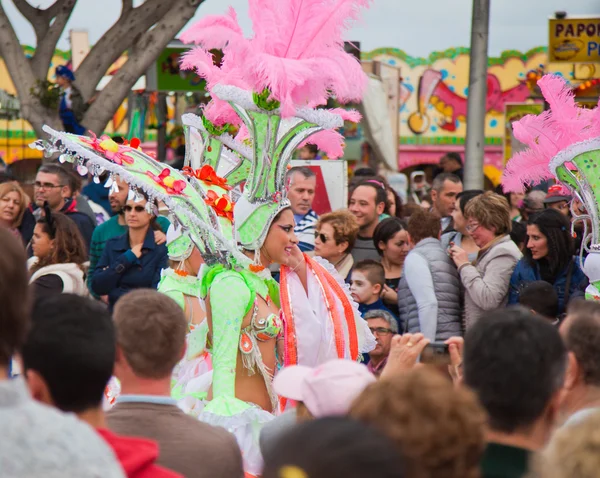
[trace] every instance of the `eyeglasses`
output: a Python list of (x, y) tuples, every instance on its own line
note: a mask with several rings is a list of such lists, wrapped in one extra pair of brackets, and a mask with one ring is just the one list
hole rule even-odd
[(478, 223), (473, 223), (471, 224), (467, 224), (465, 228), (466, 232), (467, 232), (470, 234), (471, 234), (477, 230), (480, 226), (480, 224)]
[(133, 210), (138, 213), (144, 212), (146, 208), (143, 206), (137, 206), (125, 205), (123, 208), (125, 212), (130, 212)]
[(61, 188), (64, 186), (60, 185), (55, 185), (51, 183), (42, 183), (37, 181), (35, 182), (34, 183), (34, 188), (41, 189), (48, 189)]
[(318, 238), (319, 238), (322, 243), (326, 243), (328, 240), (327, 236), (325, 234), (315, 231), (315, 239)]
[(379, 327), (375, 328), (369, 328), (372, 334), (383, 335), (387, 335), (394, 332), (391, 329), (382, 327)]

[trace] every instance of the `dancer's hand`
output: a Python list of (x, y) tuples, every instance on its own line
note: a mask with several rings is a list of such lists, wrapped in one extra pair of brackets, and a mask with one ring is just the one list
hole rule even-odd
[(289, 258), (287, 266), (293, 270), (293, 271), (298, 272), (305, 263), (304, 255), (297, 245), (291, 249)]

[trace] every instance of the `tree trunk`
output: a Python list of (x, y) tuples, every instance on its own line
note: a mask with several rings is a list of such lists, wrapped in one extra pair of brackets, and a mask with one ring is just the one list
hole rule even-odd
[[(143, 74), (166, 46), (192, 17), (204, 0), (175, 0), (168, 2), (161, 0), (147, 0), (134, 9), (132, 0), (122, 0), (123, 4), (121, 16), (92, 49), (76, 73), (78, 86), (86, 100), (91, 96), (100, 80), (114, 62), (135, 43), (136, 53), (132, 55), (99, 95), (96, 101), (91, 105), (81, 124), (97, 133), (102, 132), (139, 77)], [(56, 129), (63, 129), (57, 113), (42, 106), (39, 99), (30, 94), (37, 81), (46, 79), (50, 62), (58, 41), (76, 5), (77, 0), (58, 0), (46, 9), (35, 8), (25, 0), (15, 0), (14, 5), (31, 24), (36, 34), (38, 48), (34, 56), (30, 59), (26, 58), (17, 36), (0, 1), (0, 52), (18, 95), (21, 106), (21, 117), (29, 122), (39, 137), (45, 137), (41, 127), (46, 124)]]
[(193, 16), (202, 0), (177, 0), (172, 3), (169, 12), (150, 30), (140, 36), (135, 45), (136, 54), (128, 58), (126, 62), (113, 77), (109, 83), (92, 104), (86, 113), (82, 123), (87, 128), (97, 133), (102, 132), (123, 100), (129, 93), (133, 85), (149, 68), (166, 46)]

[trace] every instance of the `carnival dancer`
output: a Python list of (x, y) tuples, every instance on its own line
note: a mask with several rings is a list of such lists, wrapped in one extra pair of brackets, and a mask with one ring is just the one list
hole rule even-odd
[(174, 370), (172, 396), (177, 399), (180, 407), (187, 413), (198, 416), (204, 407), (212, 378), (210, 357), (206, 349), (208, 330), (205, 311), (200, 297), (201, 285), (198, 275), (203, 263), (202, 255), (187, 235), (182, 233), (181, 228), (170, 226), (167, 235), (167, 242), (169, 262), (170, 267), (162, 271), (161, 280), (158, 286), (158, 291), (172, 298), (184, 311), (185, 315), (188, 319), (188, 329), (186, 355)]

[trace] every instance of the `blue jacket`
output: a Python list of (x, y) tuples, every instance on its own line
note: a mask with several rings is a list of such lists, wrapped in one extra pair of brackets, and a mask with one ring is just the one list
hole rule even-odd
[(92, 181), (83, 188), (82, 193), (89, 199), (103, 208), (106, 212), (112, 216), (116, 215), (111, 208), (109, 200), (109, 189), (104, 187), (106, 182), (98, 184)]
[(168, 259), (166, 244), (156, 245), (153, 231), (150, 227), (143, 243), (141, 258), (137, 258), (130, 248), (128, 234), (107, 240), (104, 250), (95, 270), (91, 285), (93, 292), (99, 296), (108, 295), (111, 311), (118, 299), (129, 291), (140, 288), (151, 288), (156, 289), (160, 280), (161, 270), (168, 267)]
[[(542, 280), (539, 269), (539, 265), (536, 263), (534, 268), (525, 258), (523, 258), (517, 263), (510, 280), (510, 287), (508, 304), (518, 304), (520, 292), (528, 283)], [(578, 259), (573, 259), (573, 264), (570, 283), (569, 301), (576, 297), (583, 297), (585, 289), (588, 283), (587, 278), (580, 267)], [(557, 293), (559, 305), (559, 315), (564, 312), (567, 304), (564, 303), (568, 266), (558, 277), (552, 285)]]

